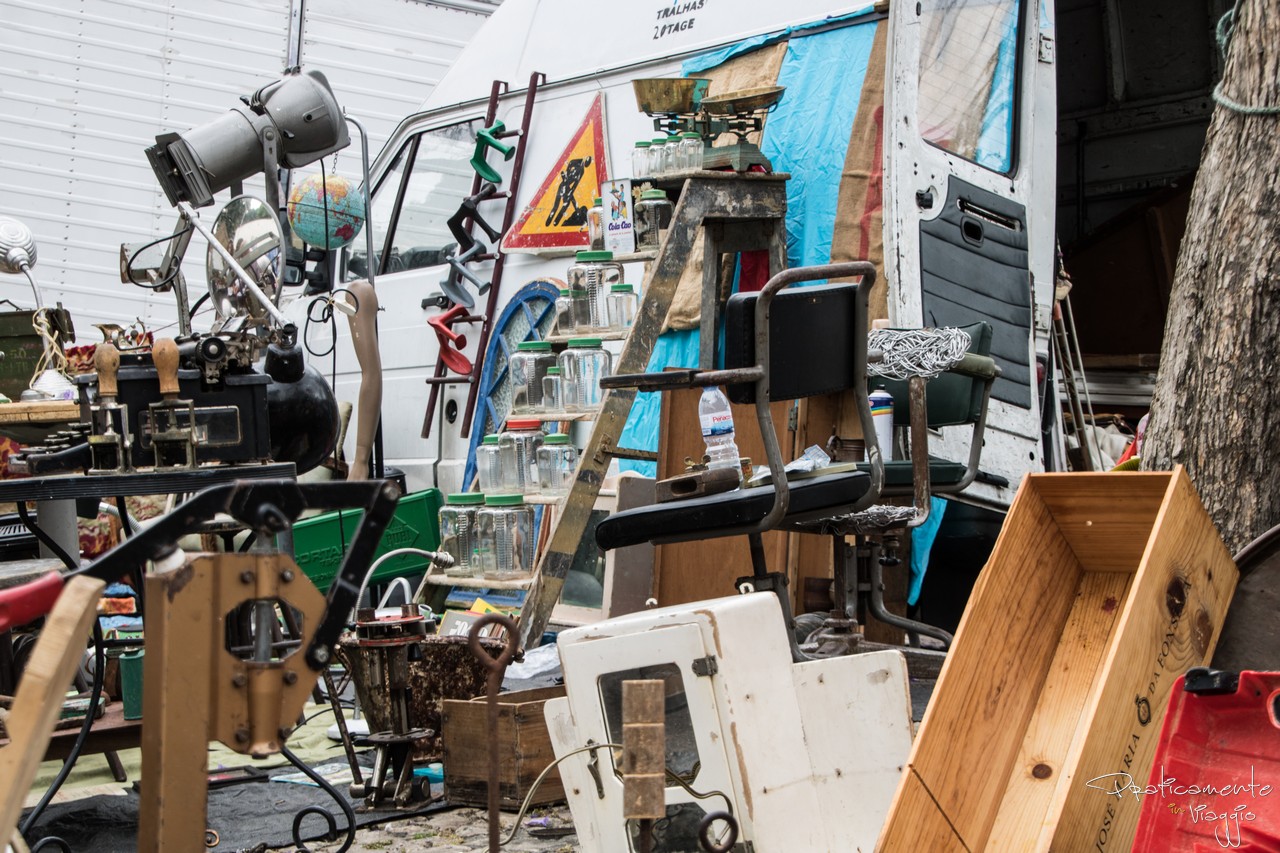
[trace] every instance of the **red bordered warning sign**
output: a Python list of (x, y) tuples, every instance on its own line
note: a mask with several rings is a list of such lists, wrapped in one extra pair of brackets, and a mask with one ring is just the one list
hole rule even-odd
[(535, 252), (548, 249), (572, 249), (588, 246), (586, 226), (588, 212), (602, 182), (608, 181), (602, 95), (598, 93), (589, 110), (561, 155), (504, 239), (502, 249), (509, 252)]

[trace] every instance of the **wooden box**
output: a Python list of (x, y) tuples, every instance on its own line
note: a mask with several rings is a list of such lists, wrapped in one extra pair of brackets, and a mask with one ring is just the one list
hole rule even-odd
[(1169, 473), (1030, 475), (1023, 480), (992, 554), (975, 587), (912, 750), (877, 848), (885, 853), (905, 851), (1130, 851), (1142, 802), (1125, 784), (1146, 785), (1173, 681), (1189, 668), (1209, 662), (1239, 574), (1183, 469)]
[[(500, 807), (505, 810), (517, 810), (538, 776), (555, 759), (544, 716), (544, 705), (547, 700), (565, 696), (564, 686), (500, 693), (497, 735), (500, 759)], [(481, 697), (471, 700), (447, 700), (443, 703), (444, 791), (447, 800), (457, 804), (486, 807), (488, 803), (489, 736), (487, 727), (488, 713), (486, 698)], [(565, 794), (558, 771), (551, 771), (539, 787), (531, 804), (540, 805), (565, 802)]]

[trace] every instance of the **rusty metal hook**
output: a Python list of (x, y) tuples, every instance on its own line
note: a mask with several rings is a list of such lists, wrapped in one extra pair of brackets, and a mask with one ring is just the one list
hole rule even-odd
[[(729, 813), (725, 811), (715, 811), (707, 814), (701, 821), (699, 825), (699, 841), (704, 850), (710, 853), (730, 853), (736, 843), (738, 834), (738, 825), (735, 818)], [(727, 835), (722, 841), (717, 843), (711, 836), (712, 827), (718, 821), (724, 822), (727, 826)]]

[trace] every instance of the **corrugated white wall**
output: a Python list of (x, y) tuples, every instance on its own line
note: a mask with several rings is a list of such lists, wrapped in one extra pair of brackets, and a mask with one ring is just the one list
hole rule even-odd
[[(159, 189), (143, 152), (160, 132), (185, 130), (204, 123), (280, 73), (286, 62), (292, 0), (0, 0), (0, 212), (23, 219), (35, 233), (40, 254), (36, 272), (49, 301), (59, 300), (70, 310), (84, 340), (95, 338), (90, 323), (144, 321), (158, 329), (174, 321), (173, 297), (119, 282), (119, 243), (147, 241), (171, 232), (177, 217)], [(301, 59), (304, 67), (324, 70), (346, 112), (360, 119), (371, 135), (371, 157), (402, 116), (418, 106), (486, 16), (409, 0), (368, 0), (360, 4), (330, 0), (307, 0)], [(204, 242), (195, 238), (185, 268), (193, 300), (204, 291)], [(31, 294), (23, 278), (0, 275), (0, 296), (29, 307)], [(361, 160), (355, 145), (337, 155), (338, 172), (359, 181)], [(245, 190), (261, 194), (261, 179), (254, 179)], [(345, 17), (357, 10), (358, 22)]]

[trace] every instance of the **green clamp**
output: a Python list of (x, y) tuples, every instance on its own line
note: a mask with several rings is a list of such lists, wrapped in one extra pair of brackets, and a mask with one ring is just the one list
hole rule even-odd
[(497, 150), (503, 157), (507, 161), (511, 160), (515, 152), (515, 146), (502, 142), (499, 137), (506, 133), (505, 123), (497, 120), (491, 127), (478, 131), (476, 135), (476, 149), (469, 163), (483, 180), (498, 184), (502, 182), (502, 177), (486, 160), (487, 149), (492, 148)]

